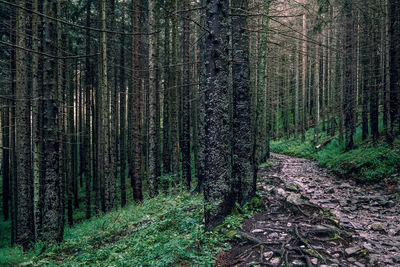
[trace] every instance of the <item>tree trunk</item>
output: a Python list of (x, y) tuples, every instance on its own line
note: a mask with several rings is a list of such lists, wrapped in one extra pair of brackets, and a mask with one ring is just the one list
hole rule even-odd
[[(205, 140), (205, 92), (207, 87), (206, 80), (207, 75), (206, 71), (206, 67), (204, 63), (198, 63), (198, 80), (199, 80), (197, 104), (198, 108), (198, 114), (197, 118), (198, 126), (198, 146), (197, 144), (198, 152), (198, 161), (196, 164), (197, 170), (196, 174), (198, 180), (196, 188), (193, 192), (202, 192), (203, 190), (204, 181), (206, 176), (205, 161), (206, 160), (205, 149), (206, 145)], [(206, 49), (205, 38), (201, 38), (199, 41), (199, 62), (205, 61), (206, 57)], [(203, 27), (205, 26), (206, 18), (205, 12), (201, 10), (200, 17), (200, 22)], [(206, 0), (201, 0), (200, 6), (204, 6)]]
[(179, 109), (178, 90), (178, 77), (177, 68), (178, 46), (178, 25), (177, 20), (178, 0), (173, 0), (173, 10), (174, 14), (172, 18), (172, 66), (173, 64), (172, 70), (173, 74), (171, 94), (171, 136), (172, 162), (173, 184), (174, 187), (178, 186), (180, 182), (179, 149), (179, 126), (178, 113)]
[[(46, 242), (52, 242), (54, 241), (61, 242), (63, 237), (63, 220), (62, 216), (63, 212), (62, 177), (59, 170), (59, 152), (58, 119), (58, 112), (57, 75), (57, 61), (54, 59), (47, 59), (45, 62), (45, 79), (44, 94), (46, 97), (43, 101), (43, 150), (44, 170), (43, 206), (43, 232), (42, 239)], [(45, 45), (45, 52), (49, 54), (57, 54), (57, 49), (58, 45), (57, 38), (57, 25), (55, 21), (47, 20), (44, 25), (44, 35), (49, 40)], [(58, 14), (57, 9), (57, 1), (52, 0), (48, 0), (45, 11), (46, 15), (57, 18)]]
[(295, 58), (295, 63), (294, 67), (295, 71), (295, 87), (294, 108), (294, 137), (297, 141), (298, 137), (299, 123), (299, 100), (300, 80), (300, 68), (299, 64), (300, 48), (300, 42), (296, 40), (296, 49), (294, 54)]
[(344, 16), (343, 18), (344, 20), (343, 28), (344, 32), (344, 53), (343, 57), (344, 61), (343, 67), (344, 73), (344, 100), (345, 100), (343, 108), (345, 116), (345, 131), (346, 151), (353, 149), (354, 145), (353, 137), (355, 129), (355, 111), (354, 113), (355, 105), (355, 79), (356, 75), (355, 70), (355, 49), (354, 28), (353, 3), (349, 0), (344, 0), (343, 4)]
[[(314, 142), (314, 146), (318, 144), (319, 131), (319, 127), (320, 121), (319, 123), (320, 111), (320, 46), (316, 44), (315, 51), (315, 61), (314, 88)], [(317, 42), (319, 41), (317, 37)]]
[[(121, 44), (120, 49), (120, 66), (119, 80), (120, 110), (119, 118), (120, 126), (119, 146), (120, 158), (120, 185), (121, 203), (121, 207), (124, 207), (126, 204), (126, 94), (125, 71), (125, 35), (121, 35), (121, 39), (120, 40)], [(122, 8), (122, 15), (121, 30), (124, 31), (125, 29), (125, 5)]]
[[(191, 166), (190, 133), (190, 95), (191, 87), (189, 84), (191, 83), (190, 62), (190, 22), (188, 19), (190, 14), (186, 13), (183, 28), (183, 84), (182, 88), (183, 100), (183, 112), (182, 116), (183, 124), (183, 131), (181, 143), (182, 143), (182, 180), (186, 188), (190, 191), (191, 179)], [(190, 9), (190, 0), (184, 0), (183, 8), (186, 10)]]
[[(86, 115), (85, 122), (86, 126), (85, 129), (84, 142), (85, 156), (87, 160), (86, 162), (86, 166), (84, 166), (85, 184), (85, 188), (86, 214), (86, 219), (89, 219), (91, 216), (91, 190), (90, 186), (91, 182), (91, 153), (90, 146), (91, 124), (90, 89), (92, 85), (92, 70), (89, 56), (85, 60), (86, 73), (85, 74), (85, 85), (86, 89), (85, 93), (86, 97)], [(91, 16), (90, 16), (92, 0), (87, 0), (86, 13), (86, 26), (89, 27), (91, 26)], [(90, 31), (86, 29), (86, 35), (85, 44), (86, 48), (85, 51), (87, 55), (89, 55), (91, 50), (90, 47)]]
[(389, 0), (385, 0), (385, 73), (384, 94), (383, 98), (384, 104), (384, 108), (383, 121), (385, 133), (386, 141), (390, 143), (392, 139), (391, 135), (390, 108), (390, 71), (390, 29), (389, 6)]
[(389, 63), (390, 69), (389, 68), (390, 77), (390, 110), (391, 130), (392, 141), (396, 136), (400, 135), (400, 109), (399, 105), (400, 99), (400, 0), (389, 0), (389, 17), (390, 23), (389, 27), (390, 43), (390, 65)]
[[(129, 152), (130, 154), (129, 175), (133, 189), (133, 198), (135, 202), (139, 202), (143, 200), (142, 188), (141, 161), (141, 143), (141, 109), (142, 95), (140, 75), (139, 71), (141, 64), (139, 49), (141, 45), (141, 34), (136, 35), (132, 35), (132, 45), (131, 55), (133, 64), (132, 83), (129, 89), (128, 100), (128, 114), (129, 140), (134, 140)], [(132, 0), (133, 5), (132, 16), (132, 31), (139, 33), (141, 30), (140, 24), (141, 12), (141, 3), (137, 0)]]
[[(234, 180), (238, 202), (242, 204), (249, 200), (255, 193), (256, 181), (254, 173), (256, 168), (253, 156), (253, 150), (251, 131), (251, 96), (250, 89), (249, 56), (248, 43), (249, 45), (249, 33), (245, 30), (248, 26), (248, 19), (245, 15), (248, 10), (248, 1), (232, 0), (232, 9), (240, 11), (234, 11), (232, 18), (232, 56), (233, 64), (232, 68), (233, 86), (233, 151), (233, 168)], [(262, 46), (265, 50), (261, 55), (266, 59), (266, 46)], [(265, 86), (265, 72), (262, 76), (263, 84)]]
[(229, 127), (229, 87), (228, 80), (229, 76), (228, 67), (228, 43), (229, 39), (228, 34), (228, 12), (227, 1), (211, 0), (207, 3), (206, 18), (206, 28), (210, 30), (206, 33), (207, 61), (206, 66), (208, 75), (207, 80), (207, 87), (205, 95), (205, 123), (206, 135), (205, 139), (206, 147), (206, 178), (204, 182), (205, 214), (205, 228), (208, 232), (224, 220), (225, 216), (230, 213), (234, 202), (232, 191)]
[[(16, 204), (14, 212), (16, 220), (15, 228), (16, 232), (15, 242), (25, 248), (29, 247), (31, 242), (35, 240), (34, 218), (33, 211), (33, 180), (31, 164), (31, 147), (30, 124), (30, 92), (28, 84), (27, 56), (27, 52), (21, 49), (16, 49), (16, 88), (15, 92), (16, 104), (16, 120), (15, 129), (17, 138), (16, 139), (16, 175), (17, 179), (15, 184)], [(29, 17), (22, 9), (18, 9), (16, 20), (16, 45), (22, 47), (26, 47), (28, 43), (25, 34)], [(21, 0), (17, 4), (25, 7), (27, 1)]]
[(266, 125), (265, 127), (266, 119), (265, 101), (266, 79), (267, 51), (268, 35), (267, 36), (268, 26), (268, 18), (269, 6), (270, 0), (264, 2), (263, 8), (263, 12), (264, 16), (262, 17), (261, 28), (262, 26), (261, 42), (259, 59), (257, 81), (257, 92), (256, 131), (256, 140), (255, 163), (257, 165), (266, 160), (266, 131), (265, 133)]
[[(170, 39), (171, 21), (169, 16), (169, 12), (165, 12), (164, 41), (164, 66), (165, 70), (164, 83), (164, 91), (163, 114), (163, 152), (162, 156), (163, 162), (163, 168), (164, 182), (163, 187), (165, 192), (168, 192), (169, 185), (165, 176), (170, 174), (171, 170), (171, 149), (170, 144), (171, 140), (171, 129), (170, 125), (171, 115), (171, 100), (170, 96), (172, 76), (173, 74), (171, 70), (170, 61)], [(166, 8), (170, 11), (171, 5), (171, 0), (166, 0), (165, 3)]]
[(157, 177), (157, 169), (156, 171), (157, 161), (159, 160), (157, 152), (158, 152), (157, 146), (159, 146), (157, 135), (157, 113), (157, 109), (156, 96), (158, 91), (156, 81), (156, 61), (155, 50), (157, 49), (156, 44), (156, 37), (154, 33), (156, 31), (155, 8), (155, 0), (149, 0), (148, 3), (149, 17), (150, 31), (153, 32), (149, 37), (149, 113), (149, 165), (149, 193), (150, 197), (155, 197), (158, 193), (158, 183), (159, 177)]
[[(73, 150), (74, 142), (73, 137), (75, 133), (74, 124), (74, 90), (73, 77), (72, 62), (67, 62), (66, 77), (67, 78), (66, 82), (68, 85), (67, 92), (67, 133), (66, 144), (67, 166), (66, 180), (67, 206), (67, 211), (68, 223), (71, 227), (73, 223), (73, 195), (74, 180), (73, 178), (75, 175), (74, 171)], [(70, 48), (70, 45), (67, 47)]]
[(303, 41), (302, 46), (302, 142), (305, 142), (306, 120), (307, 120), (306, 115), (306, 83), (307, 63), (307, 41), (306, 36), (307, 32), (306, 23), (306, 14), (303, 14), (303, 26), (302, 24), (303, 30), (302, 36)]

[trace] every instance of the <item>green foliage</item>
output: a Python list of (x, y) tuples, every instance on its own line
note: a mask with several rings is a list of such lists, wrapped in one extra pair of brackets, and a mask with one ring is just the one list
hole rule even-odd
[(14, 248), (6, 247), (8, 248), (4, 248), (0, 249), (0, 266), (14, 266), (18, 265), (22, 262), (25, 262), (28, 258), (29, 255), (25, 254), (22, 248), (20, 247)]
[[(361, 130), (359, 127), (355, 136), (355, 149), (346, 152), (343, 145), (339, 143), (338, 136), (328, 144), (316, 151), (312, 142), (314, 133), (313, 128), (306, 133), (306, 140), (303, 144), (300, 140), (279, 140), (271, 142), (271, 151), (277, 153), (285, 154), (298, 157), (302, 157), (315, 160), (323, 167), (327, 167), (343, 177), (347, 178), (351, 178), (363, 183), (376, 183), (385, 178), (389, 177), (399, 171), (400, 167), (400, 142), (398, 138), (391, 147), (383, 141), (376, 145), (373, 145), (371, 140), (361, 141)], [(330, 137), (323, 133), (320, 134), (320, 142), (322, 142)]]
[(267, 161), (263, 163), (258, 166), (259, 169), (268, 167), (269, 166), (273, 164), (273, 160), (269, 159)]
[(131, 204), (123, 208), (77, 224), (73, 228), (65, 228), (64, 241), (58, 245), (51, 245), (37, 242), (29, 253), (24, 253), (21, 248), (15, 248), (5, 247), (0, 250), (0, 266), (9, 265), (32, 265), (36, 266), (49, 265), (63, 265), (67, 266), (84, 265), (96, 265), (107, 266), (111, 265), (134, 266), (213, 266), (215, 262), (215, 256), (220, 250), (229, 248), (229, 241), (236, 236), (236, 230), (241, 224), (244, 218), (248, 217), (260, 208), (260, 200), (256, 198), (251, 199), (248, 204), (240, 208), (240, 212), (234, 212), (213, 232), (205, 233), (203, 224), (204, 204), (202, 195), (192, 195), (188, 193), (183, 193), (176, 196), (159, 196), (153, 199), (146, 200), (140, 205)]

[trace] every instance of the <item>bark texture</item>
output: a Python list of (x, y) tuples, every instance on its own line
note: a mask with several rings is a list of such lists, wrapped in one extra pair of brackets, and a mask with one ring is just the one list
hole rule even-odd
[(248, 10), (248, 0), (232, 0), (233, 13), (232, 20), (232, 57), (233, 63), (232, 67), (233, 87), (233, 142), (232, 147), (233, 151), (232, 168), (237, 196), (237, 200), (242, 204), (254, 196), (256, 187), (256, 177), (254, 174), (255, 167), (253, 155), (253, 148), (251, 130), (251, 100), (250, 81), (249, 58), (249, 34), (246, 29), (248, 26), (248, 19), (245, 15)]
[[(43, 156), (44, 164), (43, 203), (43, 230), (42, 239), (47, 242), (58, 242), (62, 241), (63, 235), (63, 210), (62, 177), (59, 168), (59, 146), (58, 127), (59, 119), (57, 81), (57, 59), (47, 59), (45, 62), (45, 79), (44, 94), (46, 97), (43, 101)], [(50, 54), (57, 54), (57, 25), (55, 21), (47, 20), (44, 26), (44, 36), (48, 38), (45, 44), (45, 51)], [(57, 6), (57, 1), (52, 0), (48, 0), (45, 6), (45, 14), (52, 17), (58, 17)]]
[[(16, 204), (14, 212), (16, 221), (15, 230), (16, 230), (15, 243), (27, 248), (35, 238), (33, 207), (33, 177), (31, 171), (31, 160), (30, 111), (30, 89), (28, 85), (27, 52), (20, 49), (16, 49), (16, 89), (15, 91), (16, 105), (15, 133), (18, 138), (16, 138), (16, 169), (15, 200)], [(28, 43), (25, 33), (28, 25), (28, 17), (23, 10), (18, 9), (16, 20), (16, 46), (26, 47)], [(22, 0), (17, 2), (21, 6), (26, 6), (26, 1)]]
[(206, 28), (210, 30), (206, 35), (206, 46), (207, 52), (206, 56), (207, 80), (207, 86), (205, 96), (205, 141), (206, 145), (205, 152), (207, 156), (205, 161), (206, 173), (204, 187), (205, 209), (205, 222), (206, 230), (209, 231), (224, 220), (225, 216), (230, 213), (234, 202), (232, 191), (231, 164), (230, 154), (229, 111), (229, 88), (228, 80), (229, 76), (228, 67), (228, 45), (229, 41), (228, 32), (228, 1), (220, 0), (207, 0), (206, 23)]

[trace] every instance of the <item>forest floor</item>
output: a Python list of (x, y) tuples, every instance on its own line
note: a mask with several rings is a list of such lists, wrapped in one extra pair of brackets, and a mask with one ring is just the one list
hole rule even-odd
[(257, 185), (265, 209), (244, 221), (231, 250), (227, 252), (221, 252), (218, 256), (218, 263), (225, 266), (400, 266), (400, 204), (398, 192), (383, 190), (381, 186), (363, 185), (358, 185), (350, 180), (345, 180), (336, 176), (325, 169), (319, 167), (315, 161), (276, 154), (271, 154), (270, 165), (260, 170)]

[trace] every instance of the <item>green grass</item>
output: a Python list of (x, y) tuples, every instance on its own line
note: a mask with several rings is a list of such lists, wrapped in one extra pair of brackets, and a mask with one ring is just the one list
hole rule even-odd
[(213, 232), (204, 233), (203, 214), (204, 204), (202, 195), (193, 195), (186, 193), (182, 193), (176, 196), (159, 196), (153, 199), (146, 200), (140, 205), (130, 204), (126, 207), (77, 224), (70, 228), (65, 228), (64, 241), (60, 244), (53, 244), (35, 243), (30, 251), (25, 254), (20, 247), (11, 248), (6, 246), (0, 249), (0, 266), (15, 265), (58, 265), (73, 266), (80, 265), (119, 266), (213, 266), (215, 262), (215, 257), (219, 251), (229, 248), (229, 241), (235, 237), (235, 231), (240, 225), (245, 217), (249, 217), (258, 208), (255, 201), (250, 201), (248, 205), (240, 209), (240, 214), (237, 209)]
[[(359, 127), (354, 137), (355, 147), (353, 150), (346, 152), (343, 144), (339, 144), (339, 138), (337, 137), (328, 144), (318, 150), (314, 149), (313, 140), (314, 130), (310, 129), (306, 134), (306, 140), (303, 144), (300, 137), (299, 140), (277, 140), (271, 142), (271, 151), (273, 152), (311, 159), (317, 161), (320, 166), (328, 168), (345, 178), (350, 178), (362, 183), (377, 183), (388, 177), (400, 172), (400, 138), (397, 138), (391, 147), (381, 139), (378, 144), (373, 145), (371, 139), (361, 140), (361, 128)], [(325, 133), (320, 133), (319, 140), (320, 143), (329, 138)]]

